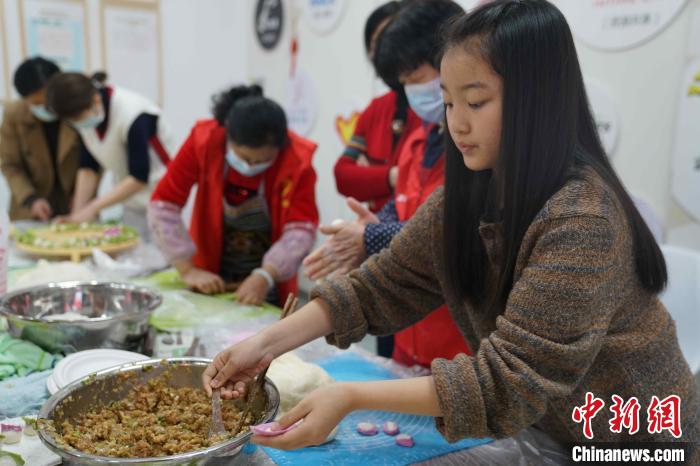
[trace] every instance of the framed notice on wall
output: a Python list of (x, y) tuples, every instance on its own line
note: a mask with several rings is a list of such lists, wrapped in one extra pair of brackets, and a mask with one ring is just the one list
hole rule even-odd
[(101, 14), (102, 26), (102, 46), (105, 68), (110, 82), (124, 87), (148, 97), (155, 102), (162, 104), (163, 99), (160, 21), (159, 1), (102, 0)]
[(0, 103), (10, 98), (10, 88), (9, 67), (7, 59), (7, 38), (4, 13), (4, 0), (0, 0), (0, 80)]
[(90, 69), (88, 48), (89, 44), (86, 7), (85, 0), (20, 0), (20, 21), (23, 56), (30, 57), (40, 55), (57, 63), (64, 71), (86, 71)]

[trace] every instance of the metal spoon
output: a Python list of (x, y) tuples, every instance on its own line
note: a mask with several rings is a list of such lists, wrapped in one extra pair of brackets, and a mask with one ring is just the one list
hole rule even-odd
[(211, 401), (212, 399), (212, 421), (209, 432), (209, 437), (210, 439), (214, 437), (222, 436), (228, 434), (224, 426), (221, 414), (221, 406), (220, 389), (213, 390)]

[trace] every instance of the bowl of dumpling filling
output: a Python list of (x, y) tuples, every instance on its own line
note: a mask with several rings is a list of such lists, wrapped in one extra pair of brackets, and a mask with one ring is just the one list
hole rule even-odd
[(53, 395), (43, 406), (39, 415), (38, 427), (40, 440), (68, 464), (85, 465), (203, 465), (217, 457), (236, 456), (252, 436), (249, 426), (270, 422), (276, 416), (280, 400), (279, 392), (270, 380), (266, 379), (265, 390), (256, 390), (254, 400), (221, 400), (221, 411), (225, 432), (210, 437), (212, 402), (202, 387), (201, 375), (211, 360), (202, 358), (171, 358), (162, 360), (144, 360), (97, 372), (71, 384)]

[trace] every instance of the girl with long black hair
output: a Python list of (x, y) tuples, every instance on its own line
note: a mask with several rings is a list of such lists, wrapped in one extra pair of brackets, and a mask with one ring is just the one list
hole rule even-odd
[[(302, 425), (276, 438), (253, 438), (257, 443), (278, 448), (296, 448), (321, 442), (343, 417), (353, 410), (375, 409), (433, 416), (448, 442), (467, 437), (509, 437), (533, 424), (563, 444), (588, 440), (574, 408), (585, 405), (588, 392), (604, 401), (606, 410), (590, 420), (595, 441), (684, 442), (686, 464), (700, 464), (698, 401), (696, 384), (678, 345), (674, 322), (657, 297), (668, 280), (663, 255), (604, 154), (591, 113), (570, 29), (560, 11), (546, 0), (497, 0), (459, 18), (448, 29), (440, 66), (448, 129), (446, 183), (415, 215), (388, 248), (348, 276), (334, 279), (313, 291), (311, 302), (293, 315), (217, 355), (203, 377), (206, 390), (221, 387), (225, 398), (240, 396), (248, 380), (272, 358), (319, 336), (342, 348), (368, 334), (392, 332), (409, 326), (445, 301), (475, 355), (433, 360), (430, 377), (362, 383), (339, 383), (316, 390), (278, 422), (283, 429), (303, 418)], [(680, 400), (676, 414), (678, 431), (648, 429), (643, 416), (638, 433), (613, 432), (608, 423), (614, 394), (627, 401), (635, 397), (643, 407), (642, 416), (654, 406), (653, 400)]]

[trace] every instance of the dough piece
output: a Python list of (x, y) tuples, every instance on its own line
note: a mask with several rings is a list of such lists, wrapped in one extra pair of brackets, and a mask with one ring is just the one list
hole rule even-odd
[(278, 418), (286, 414), (300, 402), (303, 398), (314, 390), (320, 387), (328, 384), (334, 381), (326, 371), (318, 365), (311, 363), (307, 363), (292, 353), (287, 353), (280, 356), (273, 361), (266, 375), (272, 380), (279, 390), (281, 400)]

